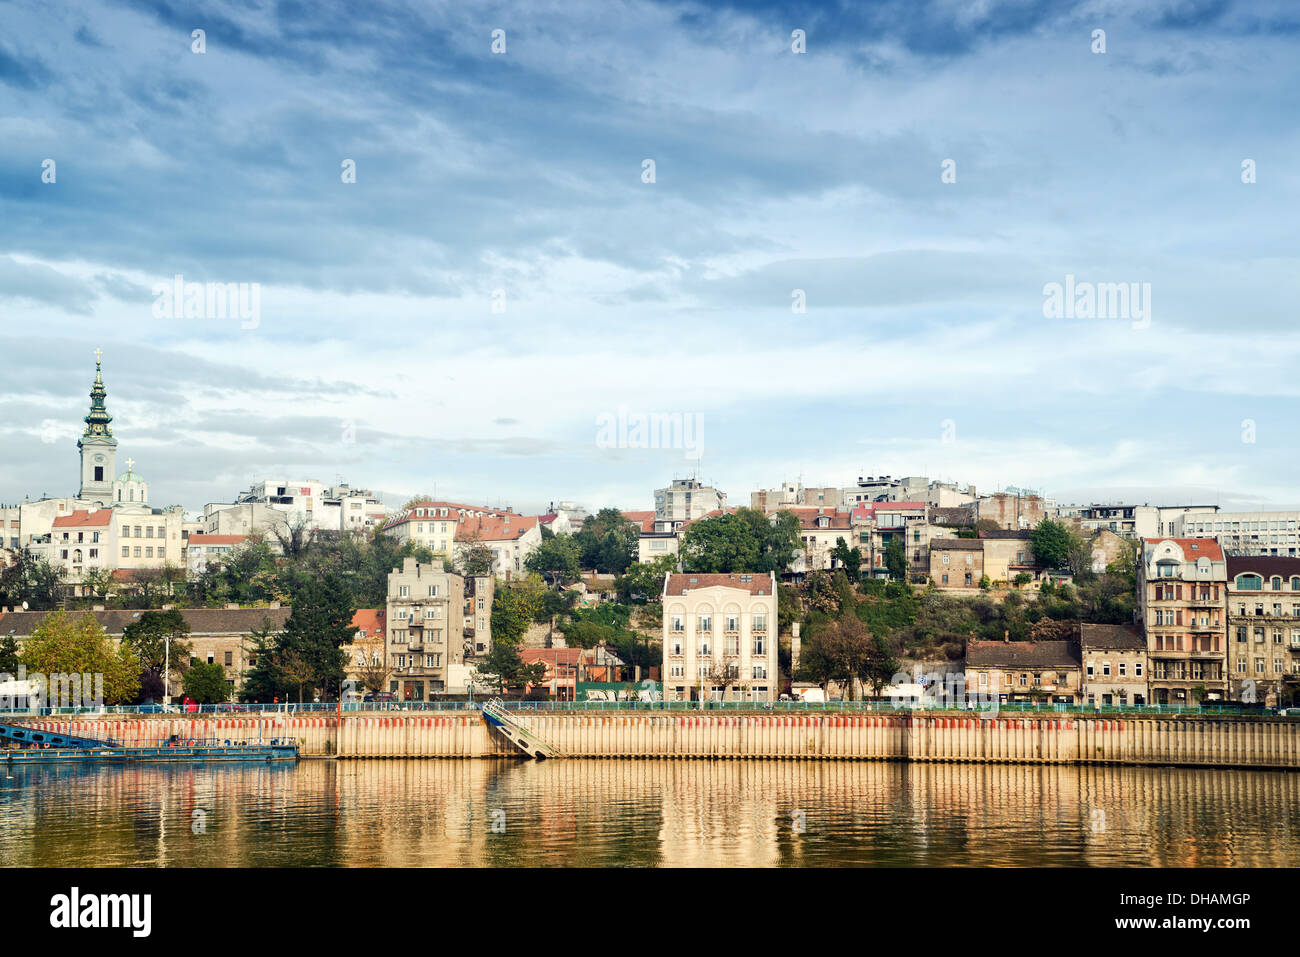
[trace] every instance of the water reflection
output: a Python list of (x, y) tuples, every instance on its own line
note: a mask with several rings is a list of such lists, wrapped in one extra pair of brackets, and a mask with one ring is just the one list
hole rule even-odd
[(0, 782), (0, 866), (699, 866), (980, 865), (1295, 866), (1300, 840), (1292, 808), (1300, 795), (1300, 776), (1281, 773), (1196, 770), (807, 762), (599, 761), (303, 761), (297, 765), (101, 767), (37, 766), (9, 769)]

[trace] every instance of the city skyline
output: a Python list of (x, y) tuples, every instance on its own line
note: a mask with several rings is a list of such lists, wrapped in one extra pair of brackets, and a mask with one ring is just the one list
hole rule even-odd
[[(919, 474), (977, 485), (1032, 487), (1061, 502), (1131, 501), (1293, 507), (1297, 449), (1285, 439), (1296, 405), (1295, 254), (1279, 210), (1298, 198), (1289, 117), (1297, 20), (1284, 4), (1078, 3), (1039, 8), (995, 3), (968, 10), (942, 3), (802, 7), (579, 4), (542, 13), (509, 3), (465, 11), (385, 4), (369, 17), (142, 3), (7, 7), (20, 47), (0, 39), (0, 207), (9, 241), (0, 253), (1, 354), (8, 374), (0, 388), (0, 502), (75, 493), (75, 448), (100, 347), (115, 432), (160, 504), (226, 501), (260, 477), (341, 479), (399, 498), (417, 492), (532, 511), (554, 500), (647, 509), (654, 489), (694, 470), (744, 505), (750, 491), (789, 480), (849, 486), (858, 475)], [(699, 417), (702, 450), (601, 446), (599, 422), (620, 411)], [(1134, 319), (1048, 318), (1051, 285), (1134, 284)], [(256, 284), (257, 315), (193, 316), (159, 297), (177, 278), (203, 284)]]

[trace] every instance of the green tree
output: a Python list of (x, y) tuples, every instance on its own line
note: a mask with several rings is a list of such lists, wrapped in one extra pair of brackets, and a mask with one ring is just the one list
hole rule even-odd
[(19, 648), (16, 639), (13, 635), (5, 635), (0, 640), (0, 673), (12, 676), (16, 673), (20, 659)]
[(215, 663), (199, 663), (191, 667), (183, 676), (183, 689), (186, 696), (200, 704), (214, 704), (228, 699), (230, 689), (223, 666)]
[(833, 559), (843, 567), (850, 580), (856, 581), (861, 577), (860, 572), (862, 557), (860, 549), (856, 547), (850, 548), (843, 537), (838, 537), (832, 553)]
[(140, 685), (140, 663), (133, 650), (125, 643), (116, 648), (93, 616), (87, 613), (74, 617), (63, 611), (56, 611), (42, 619), (24, 644), (18, 660), (30, 674), (58, 675), (63, 674), (80, 674), (103, 675), (104, 704), (126, 703), (133, 699)]
[(666, 575), (676, 572), (677, 566), (677, 556), (667, 554), (658, 556), (648, 562), (637, 562), (632, 564), (616, 584), (616, 588), (621, 598), (628, 599), (635, 595), (644, 595), (646, 600), (655, 601), (662, 594)]
[(890, 579), (896, 582), (906, 582), (908, 565), (904, 540), (901, 533), (892, 534), (885, 551), (885, 563)]
[(292, 603), (292, 610), (277, 647), (283, 668), (285, 659), (293, 658), (295, 673), (309, 671), (309, 677), (297, 679), (300, 687), (306, 685), (320, 690), (323, 696), (337, 695), (342, 685), (346, 655), (343, 646), (351, 643), (357, 629), (352, 624), (354, 609), (346, 591), (335, 578), (306, 577), (299, 582)]
[(1045, 517), (1030, 534), (1030, 542), (1036, 560), (1040, 566), (1049, 569), (1062, 569), (1068, 567), (1072, 540), (1071, 530), (1063, 523)]
[(175, 688), (175, 679), (184, 672), (192, 652), (188, 639), (190, 628), (180, 610), (171, 609), (166, 611), (146, 611), (123, 629), (122, 641), (133, 649), (141, 665), (141, 691), (148, 697), (156, 697), (164, 687), (162, 676), (169, 656), (171, 672), (169, 686)]
[(571, 536), (561, 534), (542, 541), (525, 560), (525, 567), (528, 571), (542, 575), (548, 584), (557, 588), (561, 585), (574, 582), (580, 577), (579, 560), (581, 548), (578, 542)]
[(38, 558), (23, 550), (14, 563), (0, 569), (0, 604), (17, 608), (23, 607), (25, 602), (28, 610), (44, 611), (58, 607), (66, 571), (43, 558)]

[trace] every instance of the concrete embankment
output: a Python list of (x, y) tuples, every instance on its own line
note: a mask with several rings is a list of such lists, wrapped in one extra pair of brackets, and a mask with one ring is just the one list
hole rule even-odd
[[(519, 713), (532, 731), (566, 757), (866, 760), (1059, 764), (1113, 764), (1256, 768), (1300, 768), (1300, 722), (1281, 719), (1192, 716), (1091, 717), (1044, 715), (1004, 715), (993, 718), (936, 714), (890, 714), (652, 713), (628, 711), (593, 713)], [(244, 740), (287, 737), (299, 740), (302, 757), (377, 758), (464, 758), (520, 755), (474, 712), (446, 714), (355, 714), (340, 716), (253, 715), (213, 716), (104, 716), (13, 721), (94, 737), (112, 737), (132, 743), (159, 743), (174, 734), (183, 739)]]

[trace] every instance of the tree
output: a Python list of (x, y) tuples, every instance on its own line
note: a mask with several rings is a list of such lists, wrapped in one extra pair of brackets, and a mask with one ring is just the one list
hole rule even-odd
[(850, 548), (843, 537), (838, 537), (831, 557), (843, 567), (850, 580), (857, 581), (861, 576), (860, 571), (862, 556), (860, 549), (856, 547)]
[(140, 685), (140, 663), (131, 647), (124, 643), (116, 649), (93, 615), (87, 613), (74, 618), (65, 612), (57, 611), (46, 616), (32, 631), (19, 656), (19, 663), (25, 666), (29, 674), (43, 674), (52, 681), (56, 675), (103, 675), (104, 704), (126, 703), (133, 699)]
[(490, 623), (493, 643), (519, 644), (532, 623), (540, 603), (540, 596), (534, 596), (521, 587), (521, 583), (513, 583), (497, 590), (493, 600)]
[(291, 560), (302, 558), (312, 546), (318, 531), (307, 518), (300, 516), (282, 520), (272, 526), (271, 533), (282, 554)]
[(393, 671), (387, 657), (383, 641), (355, 643), (351, 651), (357, 656), (353, 668), (365, 690), (372, 693), (385, 692)]
[(186, 696), (200, 704), (214, 704), (228, 699), (230, 687), (225, 675), (225, 670), (220, 663), (199, 663), (191, 667), (183, 676), (183, 689)]
[(479, 675), (494, 682), (498, 694), (517, 688), (521, 689), (527, 686), (541, 683), (545, 678), (545, 664), (539, 661), (531, 665), (524, 664), (516, 643), (497, 640), (494, 632), (493, 644), (487, 655), (480, 659), (477, 668)]
[(1072, 537), (1071, 532), (1064, 523), (1044, 518), (1030, 534), (1030, 542), (1035, 557), (1040, 566), (1049, 569), (1062, 569), (1068, 566)]
[(626, 518), (618, 509), (605, 507), (584, 522), (583, 529), (573, 537), (580, 550), (579, 561), (582, 567), (592, 569), (602, 574), (622, 575), (635, 559), (637, 553), (640, 527)]
[(681, 538), (680, 551), (683, 562), (688, 570), (703, 573), (757, 572), (762, 545), (750, 523), (736, 512), (698, 520), (688, 524)]
[(557, 588), (561, 585), (576, 581), (580, 573), (579, 569), (580, 545), (574, 538), (568, 535), (558, 535), (544, 541), (534, 549), (525, 561), (525, 567), (528, 571), (542, 575), (550, 586)]
[(54, 565), (44, 558), (39, 558), (23, 550), (14, 563), (0, 569), (0, 605), (23, 607), (25, 602), (29, 610), (52, 610), (60, 604), (60, 593), (66, 574), (65, 568)]
[(616, 588), (621, 598), (631, 599), (635, 596), (643, 596), (642, 600), (656, 601), (662, 594), (666, 575), (674, 573), (677, 568), (677, 558), (673, 555), (660, 555), (648, 562), (635, 562), (627, 570), (626, 574), (620, 578), (616, 584)]
[(335, 577), (318, 578), (308, 577), (300, 581), (292, 605), (292, 611), (278, 643), (281, 668), (302, 687), (308, 681), (327, 695), (341, 690), (346, 653), (341, 648), (351, 642), (357, 630), (352, 624), (354, 609), (347, 591)]
[(165, 611), (144, 611), (137, 620), (123, 627), (122, 641), (133, 649), (141, 665), (141, 691), (152, 698), (155, 687), (162, 687), (162, 676), (169, 656), (171, 669), (170, 682), (184, 672), (192, 651), (188, 637), (190, 633), (189, 625), (180, 611), (173, 609)]
[(710, 688), (720, 686), (722, 699), (725, 700), (728, 688), (739, 682), (739, 668), (737, 664), (714, 659), (711, 663), (708, 671), (704, 678), (706, 685)]
[(250, 638), (252, 644), (251, 667), (245, 675), (239, 694), (241, 700), (247, 702), (270, 702), (275, 697), (284, 695), (289, 685), (279, 666), (278, 653), (279, 634), (272, 631), (269, 622), (264, 622), (263, 628), (252, 631)]
[(106, 599), (114, 583), (113, 571), (108, 568), (95, 567), (88, 570), (83, 574), (82, 585), (90, 594), (92, 598), (102, 600)]
[(885, 551), (885, 563), (890, 579), (896, 582), (906, 582), (908, 565), (904, 540), (901, 533), (896, 533), (891, 536)]
[(457, 573), (465, 577), (478, 577), (493, 574), (494, 561), (491, 549), (481, 543), (480, 533), (475, 529), (467, 538), (455, 544), (452, 562)]
[(18, 645), (16, 639), (13, 635), (5, 635), (0, 640), (0, 674), (14, 675), (17, 670), (20, 658)]

